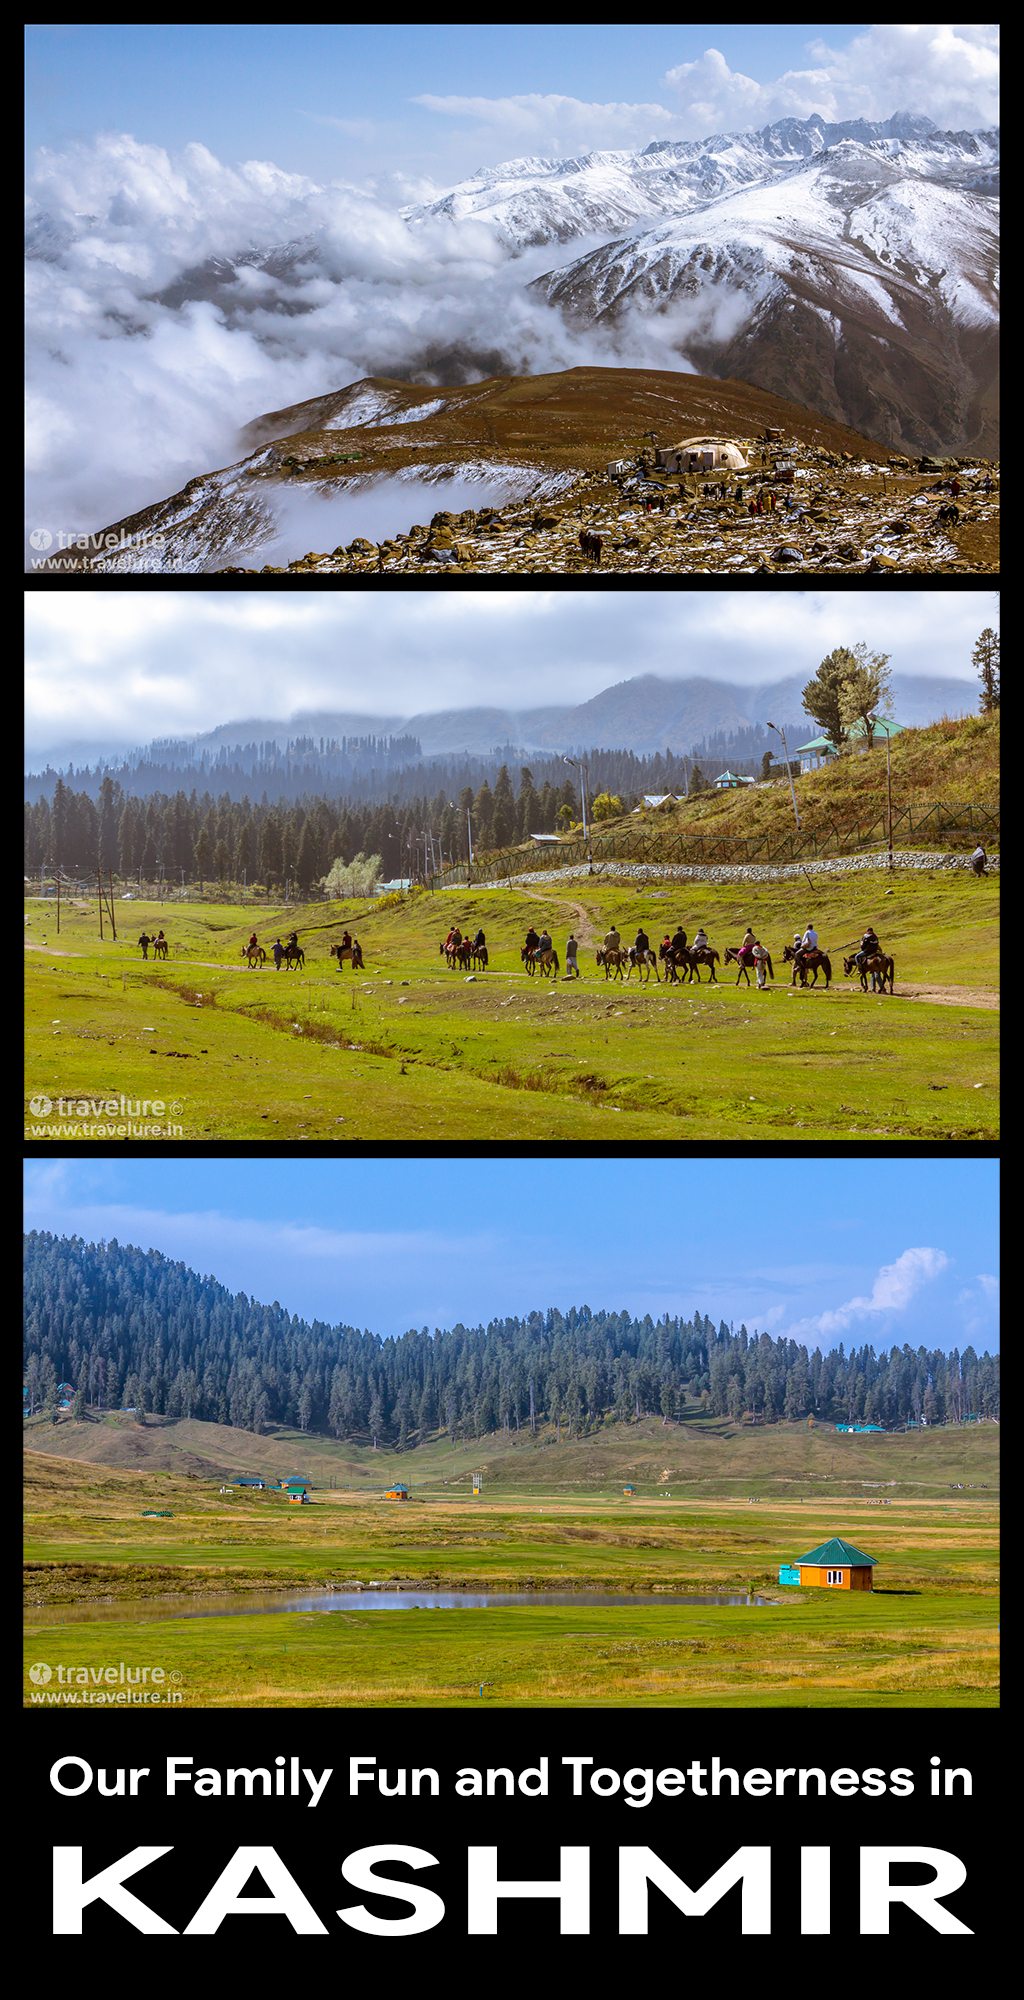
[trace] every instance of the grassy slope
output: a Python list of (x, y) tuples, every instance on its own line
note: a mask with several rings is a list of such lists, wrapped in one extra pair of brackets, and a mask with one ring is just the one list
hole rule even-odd
[[(819, 879), (811, 890), (792, 883), (733, 886), (577, 884), (414, 897), (395, 911), (351, 903), (255, 913), (226, 905), (121, 905), (122, 937), (100, 942), (88, 907), (65, 911), (57, 956), (53, 905), (30, 902), (26, 937), (45, 949), (28, 951), (28, 1095), (157, 1097), (181, 1104), (182, 1137), (332, 1138), (346, 1144), (370, 1138), (586, 1141), (745, 1138), (990, 1138), (996, 1133), (996, 1016), (971, 1005), (935, 1006), (900, 998), (901, 980), (993, 991), (997, 984), (996, 883), (916, 872), (895, 878), (890, 894), (882, 877)], [(600, 936), (613, 918), (629, 935), (642, 919), (657, 936), (681, 919), (691, 933), (703, 919), (719, 948), (739, 938), (749, 918), (781, 959), (781, 942), (812, 915), (833, 952), (872, 919), (896, 960), (896, 997), (865, 998), (841, 981), (832, 993), (794, 993), (781, 975), (774, 989), (629, 987), (597, 977), (587, 937)], [(544, 920), (560, 944), (571, 924), (584, 942), (582, 984), (526, 979), (517, 949), (528, 924)], [(238, 955), (254, 921), (264, 938), (297, 924), (309, 955), (305, 974), (247, 971)], [(471, 984), (441, 966), (437, 943), (456, 916), (466, 929), (482, 922), (491, 946), (492, 970)], [(355, 928), (367, 958), (366, 976), (333, 970), (327, 948), (346, 923)], [(166, 965), (142, 964), (133, 939), (159, 920), (169, 930), (174, 954)]]
[[(440, 1494), (481, 1470), (488, 1499), (494, 1487), (515, 1497), (533, 1491), (573, 1495), (605, 1489), (617, 1499), (622, 1481), (637, 1482), (640, 1496), (682, 1486), (717, 1493), (859, 1492), (864, 1485), (914, 1495), (944, 1495), (955, 1479), (995, 1488), (998, 1478), (998, 1426), (937, 1427), (920, 1433), (839, 1436), (831, 1427), (787, 1423), (755, 1427), (692, 1415), (684, 1423), (665, 1425), (657, 1419), (626, 1425), (611, 1423), (577, 1440), (556, 1442), (553, 1429), (451, 1443), (443, 1434), (402, 1455), (275, 1426), (262, 1438), (240, 1429), (195, 1420), (138, 1422), (114, 1412), (80, 1423), (64, 1417), (56, 1427), (40, 1415), (25, 1425), (25, 1444), (33, 1459), (33, 1478), (51, 1483), (85, 1478), (87, 1464), (106, 1467), (118, 1478), (199, 1475), (208, 1480), (234, 1475), (285, 1476), (298, 1472), (318, 1488), (378, 1492), (399, 1470), (416, 1493)], [(67, 1458), (74, 1463), (64, 1471), (51, 1461)]]
[[(907, 806), (921, 815), (933, 804), (974, 805), (999, 813), (999, 713), (940, 721), (928, 728), (907, 730), (891, 742), (891, 772), (894, 815)], [(886, 815), (886, 761), (884, 744), (879, 742), (871, 753), (845, 756), (830, 766), (801, 775), (796, 785), (802, 828), (823, 838), (835, 830), (842, 834)], [(702, 794), (677, 807), (646, 811), (644, 824), (668, 831), (785, 839), (794, 830), (789, 787), (783, 778), (769, 788)], [(896, 826), (895, 846), (906, 849), (922, 845), (912, 831)], [(819, 734), (816, 724), (806, 719), (806, 736), (797, 736), (790, 748)], [(968, 849), (975, 844), (963, 835), (954, 844)], [(627, 830), (638, 823), (631, 816), (620, 823)], [(704, 776), (716, 774), (708, 767)]]
[[(996, 1698), (995, 1426), (887, 1439), (830, 1439), (796, 1427), (701, 1440), (731, 1472), (710, 1476), (701, 1498), (649, 1487), (627, 1503), (607, 1480), (609, 1468), (684, 1458), (683, 1433), (653, 1425), (607, 1437), (599, 1485), (583, 1448), (528, 1447), (526, 1455), (561, 1483), (533, 1491), (511, 1477), (511, 1454), (492, 1439), (484, 1500), (442, 1492), (441, 1466), (467, 1459), (438, 1441), (405, 1460), (417, 1498), (405, 1507), (320, 1488), (315, 1506), (299, 1511), (270, 1493), (220, 1497), (213, 1482), (107, 1468), (31, 1452), (27, 1461), (28, 1587), (27, 1656), (87, 1666), (112, 1659), (161, 1665), (180, 1675), (187, 1705), (457, 1705), (474, 1699), (481, 1679), (497, 1703), (685, 1705), (976, 1705)], [(276, 1584), (343, 1585), (374, 1580), (494, 1587), (715, 1590), (767, 1587), (779, 1601), (772, 1609), (642, 1607), (624, 1598), (622, 1609), (522, 1606), (509, 1610), (407, 1616), (397, 1646), (393, 1621), (371, 1612), (181, 1619), (173, 1597)], [(878, 1556), (877, 1591), (866, 1599), (775, 1589), (776, 1566), (831, 1530)], [(62, 1622), (61, 1605), (98, 1596), (116, 1615), (94, 1626)], [(745, 1485), (773, 1487), (756, 1507), (715, 1490), (733, 1485), (739, 1463)], [(885, 1509), (866, 1490), (883, 1470), (896, 1481)], [(334, 1448), (340, 1476), (353, 1468), (352, 1448)], [(149, 1504), (171, 1509), (173, 1519), (140, 1521)], [(826, 1483), (823, 1458), (850, 1445)], [(950, 1492), (947, 1474), (971, 1478), (974, 1490)], [(575, 1459), (579, 1488), (565, 1491), (568, 1459)], [(261, 1441), (264, 1465), (270, 1450), (295, 1451), (279, 1441)]]

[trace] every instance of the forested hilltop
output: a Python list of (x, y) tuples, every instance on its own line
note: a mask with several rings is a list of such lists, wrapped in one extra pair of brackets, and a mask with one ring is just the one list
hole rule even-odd
[(26, 1237), (26, 1378), (30, 1407), (57, 1410), (58, 1385), (70, 1384), (78, 1416), (89, 1406), (216, 1422), (257, 1432), (274, 1423), (404, 1450), (441, 1428), (455, 1438), (550, 1425), (573, 1436), (592, 1431), (607, 1419), (677, 1418), (696, 1403), (713, 1417), (876, 1422), (885, 1425), (999, 1415), (999, 1357), (907, 1347), (815, 1350), (696, 1314), (689, 1320), (573, 1307), (438, 1331), (412, 1330), (397, 1339), (296, 1317), (277, 1304), (263, 1305), (154, 1251), (34, 1232)]

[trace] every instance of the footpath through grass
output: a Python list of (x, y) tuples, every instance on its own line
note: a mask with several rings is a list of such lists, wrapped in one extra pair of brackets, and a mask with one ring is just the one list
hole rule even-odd
[[(991, 1139), (997, 1134), (997, 1013), (997, 884), (939, 872), (816, 879), (814, 887), (592, 883), (416, 896), (388, 911), (368, 903), (315, 904), (265, 913), (222, 904), (118, 905), (120, 939), (99, 941), (94, 908), (68, 905), (57, 939), (53, 903), (28, 903), (26, 1136), (52, 1140), (116, 1137), (117, 1114), (76, 1110), (79, 1100), (162, 1103), (152, 1137), (283, 1139), (621, 1142), (650, 1140)], [(717, 987), (606, 982), (594, 965), (594, 945), (614, 920), (629, 939), (642, 921), (655, 943), (681, 919), (690, 936), (702, 920), (722, 954), (751, 921), (776, 957), (776, 984), (763, 993), (736, 985), (730, 968)], [(896, 996), (868, 997), (842, 978), (840, 954), (871, 920), (896, 960)], [(782, 943), (812, 917), (832, 954), (837, 981), (831, 992), (793, 990), (781, 962)], [(570, 927), (581, 941), (582, 982), (526, 977), (518, 950), (529, 923), (550, 925), (561, 954)], [(308, 955), (304, 972), (248, 971), (240, 950), (254, 924), (265, 942), (296, 927)], [(444, 968), (437, 947), (452, 921), (487, 933), (492, 969), (472, 980)], [(363, 943), (366, 973), (337, 972), (328, 949), (347, 925)], [(142, 963), (135, 939), (162, 924), (172, 943), (167, 963)]]

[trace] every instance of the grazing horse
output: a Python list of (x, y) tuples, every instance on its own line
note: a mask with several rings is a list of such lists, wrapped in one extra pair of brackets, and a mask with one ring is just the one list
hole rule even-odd
[[(738, 986), (741, 976), (749, 987), (749, 969), (746, 962), (740, 958), (738, 947), (727, 947), (725, 953), (725, 964), (735, 963), (738, 969), (736, 983)], [(755, 967), (758, 972), (758, 984), (763, 985), (764, 981), (761, 969), (763, 967), (767, 970), (767, 974), (774, 980), (774, 971), (771, 957), (766, 948), (760, 947), (760, 961), (754, 956)]]
[(868, 991), (867, 974), (871, 974), (871, 991), (885, 993), (887, 983), (890, 994), (894, 992), (894, 960), (892, 956), (878, 952), (870, 955), (861, 966), (857, 964), (857, 954), (843, 958), (844, 974), (849, 977), (858, 972), (862, 991)]
[(660, 983), (657, 954), (650, 948), (638, 951), (635, 946), (629, 948), (626, 955), (628, 968), (626, 974), (627, 981), (633, 969), (637, 969), (641, 975), (642, 983), (649, 983), (650, 973), (654, 970), (656, 981)]
[(613, 969), (619, 980), (623, 978), (623, 965), (627, 958), (627, 952), (621, 948), (602, 946), (596, 950), (596, 962), (599, 967), (603, 967), (606, 979), (610, 977)]
[(951, 502), (940, 507), (936, 517), (937, 523), (943, 525), (959, 525), (960, 519), (960, 511), (956, 504)]
[(603, 541), (602, 536), (595, 531), (586, 529), (579, 532), (579, 546), (582, 553), (586, 558), (600, 564), (602, 555)]
[(351, 961), (353, 971), (364, 968), (363, 956), (358, 940), (353, 940), (351, 945), (332, 944), (330, 948), (330, 955), (337, 960), (338, 971), (342, 970), (343, 963), (347, 960)]
[(276, 969), (280, 970), (280, 960), (285, 963), (289, 972), (296, 964), (301, 970), (305, 966), (305, 952), (301, 946), (289, 943), (281, 948), (279, 961), (276, 949), (274, 954)]
[(248, 962), (249, 969), (260, 968), (266, 963), (267, 957), (266, 949), (258, 945), (253, 947), (242, 947), (241, 954)]

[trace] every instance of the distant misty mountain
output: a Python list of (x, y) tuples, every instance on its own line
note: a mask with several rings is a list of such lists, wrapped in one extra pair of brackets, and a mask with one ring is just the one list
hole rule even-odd
[[(811, 669), (752, 687), (695, 675), (676, 680), (648, 673), (616, 683), (585, 702), (520, 710), (484, 706), (407, 715), (358, 715), (345, 711), (309, 711), (281, 720), (254, 717), (226, 723), (190, 741), (164, 741), (117, 759), (90, 759), (93, 774), (109, 768), (125, 784), (133, 770), (185, 790), (227, 771), (250, 779), (256, 792), (294, 791), (298, 780), (309, 790), (372, 772), (382, 784), (389, 773), (460, 755), (498, 760), (614, 749), (646, 756), (668, 751), (678, 756), (698, 755), (713, 738), (725, 746), (741, 739), (748, 756), (755, 753), (748, 732), (758, 730), (757, 744), (768, 745), (767, 721), (785, 726), (791, 746), (816, 733), (816, 726), (803, 714), (800, 697)], [(906, 726), (922, 726), (943, 716), (974, 712), (978, 692), (972, 680), (895, 674), (893, 678), (894, 716)], [(74, 759), (55, 752), (47, 768), (66, 770)]]

